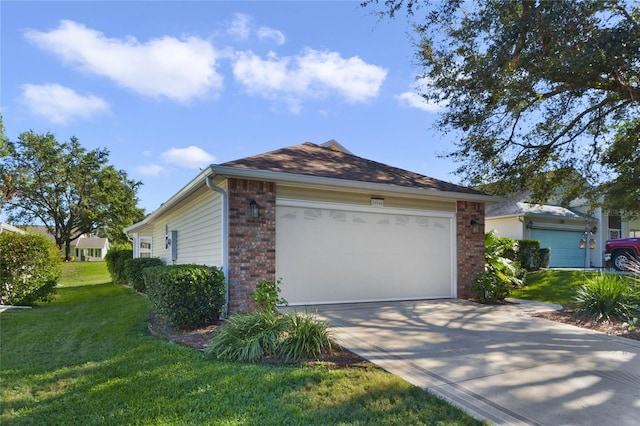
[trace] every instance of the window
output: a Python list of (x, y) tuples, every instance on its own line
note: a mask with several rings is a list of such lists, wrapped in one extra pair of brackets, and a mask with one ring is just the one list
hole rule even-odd
[(140, 237), (139, 242), (139, 257), (144, 258), (148, 258), (152, 257), (152, 238), (150, 237)]

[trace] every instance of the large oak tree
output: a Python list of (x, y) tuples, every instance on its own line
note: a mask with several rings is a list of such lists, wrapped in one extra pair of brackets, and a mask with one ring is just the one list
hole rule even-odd
[(383, 16), (405, 15), (414, 23), (418, 61), (424, 71), (422, 96), (428, 101), (446, 105), (437, 125), (441, 130), (461, 135), (459, 142), (448, 156), (460, 162), (457, 172), (468, 184), (482, 186), (500, 194), (518, 191), (533, 191), (533, 201), (545, 201), (559, 194), (564, 202), (577, 197), (586, 197), (595, 202), (605, 197), (608, 208), (637, 215), (640, 209), (640, 7), (636, 1), (614, 0), (477, 0), (368, 0), (362, 3)]
[(66, 257), (70, 257), (70, 242), (84, 234), (102, 234), (114, 241), (123, 241), (123, 228), (144, 217), (144, 211), (138, 207), (137, 189), (141, 183), (128, 179), (126, 173), (108, 164), (109, 151), (105, 149), (85, 150), (75, 137), (64, 143), (58, 142), (52, 133), (38, 134), (31, 131), (22, 133), (16, 142), (6, 141), (7, 155), (0, 164), (0, 171), (3, 178), (1, 205), (7, 214), (9, 221), (22, 224), (44, 224), (53, 236), (59, 248), (64, 248)]

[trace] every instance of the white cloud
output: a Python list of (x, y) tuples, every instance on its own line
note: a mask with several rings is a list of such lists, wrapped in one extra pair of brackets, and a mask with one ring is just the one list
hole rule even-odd
[(406, 106), (429, 112), (437, 113), (445, 109), (448, 105), (448, 101), (440, 101), (440, 102), (428, 100), (418, 93), (425, 93), (434, 90), (431, 86), (432, 82), (428, 77), (422, 77), (416, 79), (412, 89), (395, 96), (399, 103)]
[(252, 19), (249, 15), (240, 13), (236, 13), (233, 20), (230, 24), (227, 30), (227, 33), (241, 40), (248, 40), (251, 33)]
[(217, 55), (210, 43), (203, 39), (195, 37), (176, 38), (167, 36), (140, 42), (132, 36), (124, 39), (108, 38), (102, 33), (75, 22), (64, 19), (57, 28), (46, 32), (30, 30), (24, 34), (27, 39), (42, 49), (51, 52), (62, 59), (68, 64), (84, 72), (100, 75), (140, 94), (155, 97), (164, 97), (181, 102), (186, 102), (194, 98), (204, 96), (213, 89), (219, 90), (222, 86), (222, 76), (215, 71)]
[(428, 101), (418, 94), (414, 92), (405, 92), (395, 96), (396, 100), (397, 98), (401, 104), (428, 112), (437, 112), (441, 111), (446, 107), (446, 103), (437, 103)]
[(91, 118), (96, 115), (110, 112), (110, 106), (106, 101), (98, 97), (91, 95), (82, 95), (67, 87), (57, 84), (45, 84), (41, 85), (27, 84), (23, 84), (21, 100), (31, 112), (48, 120), (54, 123), (64, 124), (69, 122), (76, 118), (87, 119)]
[(236, 13), (227, 30), (227, 33), (239, 40), (245, 41), (250, 39), (253, 33), (261, 40), (270, 40), (274, 42), (278, 45), (284, 44), (286, 39), (284, 35), (281, 31), (265, 26), (254, 29), (255, 27), (254, 19), (249, 15), (241, 13)]
[(149, 165), (145, 165), (136, 167), (136, 172), (142, 175), (149, 176), (158, 176), (164, 169), (163, 167), (155, 164), (151, 164)]
[(386, 69), (365, 62), (358, 57), (344, 58), (335, 52), (305, 49), (301, 54), (293, 57), (279, 58), (271, 51), (265, 60), (250, 51), (237, 53), (233, 69), (234, 76), (249, 92), (274, 101), (282, 101), (290, 105), (290, 110), (294, 112), (299, 108), (302, 100), (312, 98), (322, 98), (334, 94), (344, 98), (350, 102), (364, 102), (376, 97), (387, 74)]
[(162, 160), (168, 163), (175, 164), (187, 168), (195, 169), (202, 168), (207, 166), (215, 161), (215, 157), (198, 147), (193, 145), (186, 148), (173, 148), (167, 151), (162, 154)]
[(281, 31), (268, 27), (262, 26), (257, 31), (257, 35), (259, 39), (264, 40), (271, 40), (275, 42), (279, 46), (284, 44), (286, 40), (284, 35)]

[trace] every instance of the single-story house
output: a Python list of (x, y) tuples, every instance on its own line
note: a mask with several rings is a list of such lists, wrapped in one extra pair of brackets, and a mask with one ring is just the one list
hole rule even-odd
[(26, 233), (25, 231), (12, 225), (4, 223), (0, 223), (0, 233), (5, 232), (9, 232), (22, 234)]
[(281, 280), (282, 295), (291, 305), (442, 298), (469, 298), (473, 276), (484, 269), (484, 203), (498, 201), (494, 196), (353, 155), (338, 143), (332, 140), (321, 145), (309, 142), (217, 165), (210, 165), (183, 188), (142, 221), (124, 230), (134, 242), (134, 257), (159, 257), (169, 264), (204, 264), (222, 267), (227, 279), (228, 313), (242, 312), (254, 309), (252, 292), (260, 280)]
[(557, 205), (531, 203), (528, 199), (528, 194), (518, 194), (507, 198), (501, 202), (486, 206), (486, 232), (493, 230), (498, 236), (518, 239), (540, 240), (542, 248), (550, 248), (550, 260), (549, 267), (604, 267), (604, 249), (606, 240), (640, 235), (640, 220), (631, 221), (616, 213), (606, 213), (600, 207), (591, 211), (584, 200), (576, 200), (567, 208)]
[(76, 260), (85, 261), (103, 260), (109, 249), (110, 245), (108, 238), (103, 238), (85, 235), (83, 235), (71, 242), (72, 247), (75, 251), (75, 256)]
[[(103, 260), (110, 247), (110, 243), (108, 239), (99, 237), (89, 234), (83, 234), (71, 241), (70, 245), (71, 249), (71, 256), (74, 256), (77, 261)], [(38, 233), (45, 236), (51, 241), (55, 243), (55, 238), (44, 225), (27, 225), (27, 231)], [(63, 246), (60, 250), (63, 256), (65, 248)]]

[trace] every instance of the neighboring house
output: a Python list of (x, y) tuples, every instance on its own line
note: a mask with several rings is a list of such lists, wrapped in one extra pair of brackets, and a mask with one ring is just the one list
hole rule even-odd
[(519, 239), (540, 240), (542, 248), (550, 248), (550, 260), (549, 267), (604, 267), (604, 246), (607, 240), (626, 237), (640, 234), (640, 221), (627, 221), (618, 214), (606, 214), (599, 207), (589, 214), (589, 209), (585, 202), (578, 200), (568, 208), (550, 204), (541, 205), (528, 202), (527, 194), (520, 194), (504, 200), (503, 202), (486, 206), (485, 230), (495, 230), (498, 236)]
[(76, 260), (85, 261), (103, 260), (109, 249), (110, 244), (108, 238), (101, 238), (84, 235), (71, 242), (72, 248), (75, 248), (75, 256)]
[[(79, 237), (71, 241), (71, 256), (74, 256), (76, 261), (88, 261), (103, 260), (109, 249), (110, 244), (107, 238), (100, 238), (88, 234), (84, 234)], [(27, 227), (28, 231), (42, 234), (55, 243), (55, 238), (48, 230), (46, 226), (40, 225), (32, 225)], [(64, 246), (60, 250), (63, 256)]]
[(144, 220), (125, 229), (134, 244), (134, 257), (159, 257), (169, 264), (204, 264), (222, 267), (228, 280), (228, 312), (248, 311), (254, 308), (252, 292), (259, 281), (282, 279), (282, 295), (291, 305), (438, 298), (468, 297), (473, 276), (484, 269), (484, 210), (486, 202), (496, 202), (496, 198), (471, 189), (431, 178), (352, 155), (334, 140), (321, 145), (306, 143), (218, 165), (209, 166)]
[(26, 233), (25, 231), (12, 225), (11, 225), (4, 223), (0, 223), (0, 233), (5, 232), (9, 232), (22, 234)]

